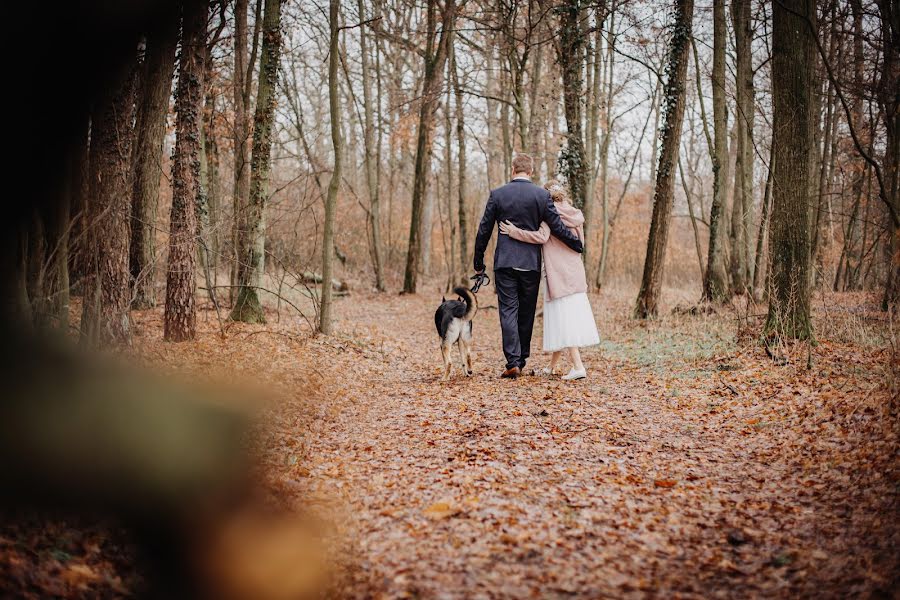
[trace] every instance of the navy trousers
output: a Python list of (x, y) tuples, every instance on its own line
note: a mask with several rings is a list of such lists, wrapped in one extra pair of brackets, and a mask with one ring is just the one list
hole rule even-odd
[(494, 282), (498, 297), (499, 314), (502, 333), (503, 349), (506, 359), (506, 368), (518, 367), (524, 369), (526, 362), (530, 355), (530, 347), (541, 275), (539, 271), (521, 271), (510, 268), (496, 269)]

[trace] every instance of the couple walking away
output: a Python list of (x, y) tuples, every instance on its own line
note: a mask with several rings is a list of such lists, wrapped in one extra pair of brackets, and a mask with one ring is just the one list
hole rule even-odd
[(584, 241), (582, 212), (568, 202), (562, 185), (555, 181), (548, 182), (544, 189), (532, 183), (533, 161), (528, 155), (518, 154), (512, 161), (513, 178), (509, 183), (491, 191), (477, 234), (474, 253), (474, 267), (477, 273), (485, 272), (484, 254), (496, 224), (499, 230), (494, 259), (495, 283), (498, 299), (504, 353), (507, 361), (502, 377), (514, 378), (522, 374), (530, 354), (531, 339), (540, 283), (544, 278), (544, 351), (552, 353), (550, 365), (542, 372), (553, 375), (564, 349), (568, 351), (573, 367), (562, 379), (573, 380), (586, 378), (586, 370), (581, 360), (579, 347), (599, 344), (599, 336), (587, 295), (586, 275), (581, 257)]

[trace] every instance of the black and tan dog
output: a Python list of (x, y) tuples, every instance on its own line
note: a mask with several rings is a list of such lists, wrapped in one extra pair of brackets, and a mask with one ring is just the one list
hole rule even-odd
[(451, 350), (454, 343), (458, 345), (464, 372), (471, 377), (473, 372), (471, 348), (473, 325), (472, 321), (477, 311), (477, 302), (475, 294), (470, 290), (460, 286), (453, 290), (462, 300), (444, 300), (435, 312), (435, 323), (437, 331), (440, 337), (444, 368), (444, 380), (448, 380), (451, 372)]

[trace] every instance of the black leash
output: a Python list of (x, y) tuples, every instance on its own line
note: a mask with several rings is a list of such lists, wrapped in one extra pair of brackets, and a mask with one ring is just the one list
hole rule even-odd
[(486, 272), (482, 272), (474, 275), (470, 279), (475, 281), (470, 290), (473, 293), (477, 293), (483, 285), (488, 284), (492, 282)]

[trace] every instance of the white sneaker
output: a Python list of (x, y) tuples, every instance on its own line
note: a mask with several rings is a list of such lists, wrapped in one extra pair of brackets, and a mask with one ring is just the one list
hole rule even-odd
[(578, 380), (586, 378), (586, 369), (577, 370), (573, 368), (568, 374), (563, 376), (562, 379), (567, 381), (571, 381)]
[(544, 367), (541, 371), (542, 375), (546, 376), (550, 376), (554, 375), (554, 370), (548, 367)]

